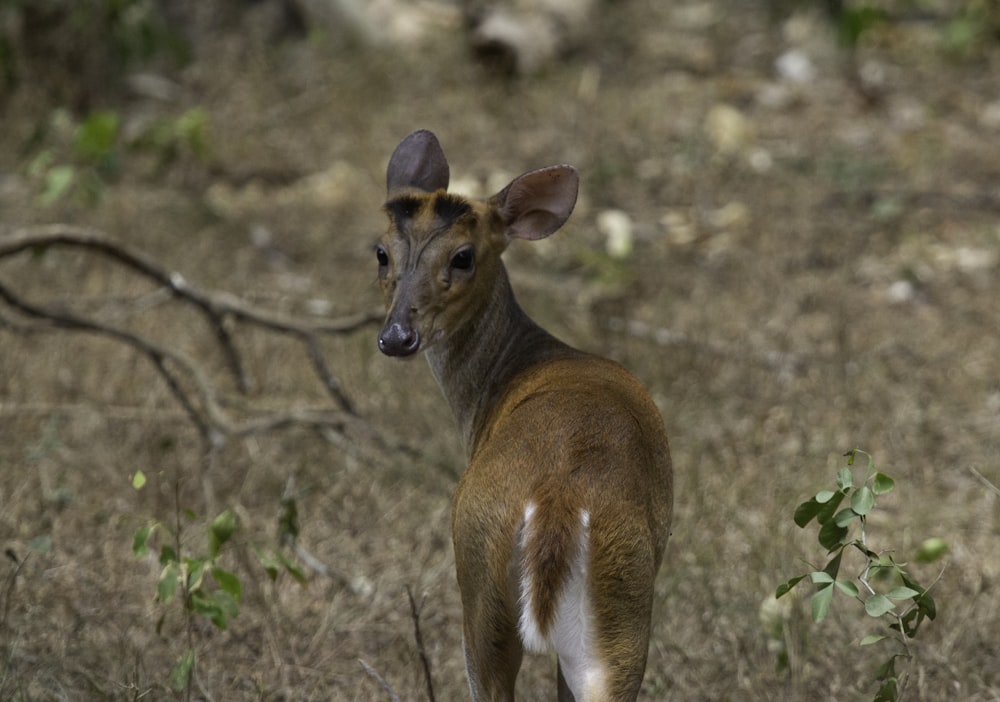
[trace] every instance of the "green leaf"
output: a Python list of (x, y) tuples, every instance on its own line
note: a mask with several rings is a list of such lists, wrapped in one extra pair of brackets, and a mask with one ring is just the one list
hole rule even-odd
[(139, 528), (134, 535), (132, 548), (133, 554), (137, 557), (144, 557), (149, 553), (148, 546), (148, 541), (150, 537), (157, 525), (154, 523)]
[(264, 568), (269, 578), (272, 582), (276, 580), (281, 569), (281, 565), (275, 558), (268, 554), (262, 552), (258, 549), (255, 549), (256, 554), (259, 561)]
[(298, 520), (297, 503), (294, 497), (284, 497), (281, 501), (281, 512), (279, 517), (278, 532), (278, 538), (280, 543), (294, 542), (299, 537), (299, 527)]
[(780, 598), (789, 592), (802, 580), (808, 576), (802, 575), (791, 579), (785, 583), (778, 586), (775, 593), (775, 597), (776, 599)]
[(860, 642), (859, 646), (865, 646), (872, 645), (886, 639), (891, 638), (884, 635), (868, 635), (863, 638)]
[(829, 561), (823, 569), (823, 572), (827, 574), (830, 578), (829, 583), (836, 579), (838, 575), (843, 555), (843, 549), (837, 553), (837, 555)]
[(234, 574), (220, 568), (212, 568), (211, 574), (222, 590), (230, 594), (237, 604), (241, 601), (241, 595), (242, 587), (240, 579)]
[(195, 592), (201, 588), (203, 581), (206, 564), (205, 560), (199, 559), (186, 558), (184, 559), (188, 572), (186, 587), (189, 592)]
[(77, 130), (75, 146), (77, 153), (81, 158), (93, 162), (97, 162), (107, 159), (113, 151), (119, 130), (119, 117), (117, 113), (112, 111), (101, 111), (90, 114)]
[(948, 552), (948, 545), (943, 539), (936, 537), (932, 537), (923, 541), (919, 548), (916, 557), (916, 561), (924, 563), (930, 563), (939, 559)]
[(857, 587), (853, 582), (848, 580), (839, 579), (835, 581), (836, 586), (846, 595), (853, 598), (857, 598), (859, 595), (859, 591)]
[(205, 160), (209, 155), (208, 124), (207, 113), (203, 108), (197, 107), (187, 111), (177, 118), (175, 125), (175, 131), (178, 139), (187, 144), (191, 151), (198, 159)]
[[(277, 579), (279, 573), (283, 570), (304, 587), (308, 587), (308, 579), (302, 568), (278, 551), (273, 551), (269, 553), (264, 553), (258, 550), (257, 555), (259, 561), (264, 567), (269, 578), (273, 581)], [(793, 585), (806, 576), (800, 576), (777, 588), (782, 595), (787, 593)]]
[(847, 528), (849, 524), (860, 516), (860, 515), (851, 508), (846, 508), (839, 511), (834, 517), (833, 521), (837, 526)]
[(875, 506), (875, 500), (871, 489), (866, 486), (862, 486), (851, 495), (851, 509), (859, 515), (863, 516), (868, 514)]
[(218, 557), (221, 548), (231, 537), (235, 530), (236, 524), (235, 514), (230, 510), (226, 510), (215, 518), (210, 526), (209, 535), (209, 548), (210, 558), (214, 560)]
[(868, 615), (874, 618), (880, 617), (896, 607), (889, 598), (879, 593), (868, 598), (865, 603), (865, 610)]
[(161, 547), (159, 561), (161, 565), (165, 565), (171, 562), (175, 562), (179, 563), (180, 561), (173, 547), (170, 544), (166, 544)]
[(145, 474), (141, 470), (137, 470), (132, 478), (132, 487), (137, 490), (139, 490), (143, 488), (147, 481)]
[(179, 565), (176, 561), (172, 561), (165, 566), (161, 572), (157, 587), (157, 599), (164, 604), (171, 602), (175, 596), (179, 581), (180, 572)]
[(898, 702), (899, 698), (899, 694), (897, 685), (897, 681), (895, 677), (891, 677), (884, 682), (873, 699), (873, 702)]
[(812, 583), (818, 585), (826, 585), (834, 583), (834, 578), (824, 571), (814, 571), (808, 575)]
[(893, 599), (906, 599), (915, 598), (920, 595), (920, 592), (907, 587), (898, 587), (886, 593), (886, 597)]
[(827, 490), (823, 490), (818, 492), (814, 498), (817, 503), (824, 504), (828, 502), (836, 495), (836, 492)]
[(875, 495), (882, 495), (891, 491), (894, 487), (894, 481), (891, 477), (880, 472), (876, 472), (874, 478), (872, 489)]
[(900, 632), (908, 638), (913, 638), (919, 628), (925, 617), (919, 608), (911, 608), (898, 622), (890, 625), (890, 629)]
[(921, 585), (905, 572), (900, 572), (901, 578), (906, 586), (921, 593), (914, 598), (921, 614), (932, 620), (936, 618), (936, 605), (933, 598), (928, 591), (924, 589)]
[(877, 679), (882, 680), (886, 680), (895, 679), (896, 675), (895, 670), (896, 654), (891, 656), (877, 669), (875, 674)]
[(298, 583), (304, 587), (308, 586), (308, 579), (305, 573), (300, 566), (289, 559), (281, 553), (279, 551), (276, 555), (285, 569)]
[(170, 674), (170, 683), (174, 690), (178, 692), (184, 691), (187, 687), (189, 683), (191, 674), (195, 664), (195, 655), (193, 650), (189, 650), (175, 665)]
[(52, 540), (50, 535), (41, 535), (32, 539), (29, 546), (32, 551), (43, 554), (51, 552), (52, 547)]
[(829, 551), (831, 551), (844, 545), (848, 532), (846, 528), (838, 526), (834, 521), (828, 521), (821, 527), (818, 537), (818, 542)]
[(48, 171), (45, 178), (45, 189), (40, 198), (40, 204), (44, 206), (50, 206), (62, 198), (68, 192), (74, 181), (76, 176), (76, 172), (74, 166), (64, 165), (62, 166), (55, 166)]
[(194, 611), (210, 620), (218, 629), (223, 630), (227, 628), (229, 619), (238, 615), (238, 606), (235, 600), (229, 593), (220, 590), (210, 593), (199, 591), (192, 593), (191, 604)]
[(831, 604), (834, 590), (833, 585), (828, 585), (819, 589), (811, 598), (811, 607), (813, 620), (818, 623), (824, 620)]
[(818, 522), (822, 525), (826, 525), (836, 513), (846, 494), (844, 491), (836, 491), (830, 499), (824, 502), (817, 516)]
[(853, 474), (850, 468), (844, 467), (839, 470), (837, 478), (837, 485), (842, 490), (847, 490), (853, 487)]
[(800, 528), (804, 528), (812, 519), (816, 517), (822, 508), (822, 505), (813, 498), (806, 502), (801, 503), (796, 509), (793, 516), (793, 520)]

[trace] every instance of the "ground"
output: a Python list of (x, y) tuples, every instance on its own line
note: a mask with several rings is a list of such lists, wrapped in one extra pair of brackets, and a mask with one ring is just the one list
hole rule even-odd
[[(675, 470), (675, 521), (660, 577), (643, 700), (870, 700), (875, 668), (889, 649), (856, 645), (880, 625), (841, 595), (821, 626), (809, 622), (808, 582), (777, 609), (779, 641), (760, 616), (776, 586), (824, 559), (821, 547), (791, 520), (796, 504), (832, 484), (846, 450), (862, 447), (897, 483), (869, 521), (869, 538), (934, 586), (940, 616), (917, 635), (906, 693), (910, 700), (1000, 700), (1000, 493), (1000, 91), (1000, 49), (995, 40), (965, 52), (947, 47), (934, 21), (898, 22), (869, 33), (853, 56), (838, 46), (828, 22), (807, 8), (791, 16), (757, 3), (633, 0), (599, 5), (590, 32), (569, 55), (530, 76), (509, 77), (471, 59), (463, 32), (447, 12), (434, 14), (428, 33), (397, 45), (370, 47), (262, 33), (250, 9), (233, 23), (209, 23), (167, 104), (129, 94), (93, 102), (133, 119), (201, 106), (207, 114), (209, 162), (186, 155), (163, 169), (136, 154), (91, 204), (70, 196), (44, 207), (26, 163), (33, 130), (53, 109), (29, 84), (6, 96), (0, 152), (0, 244), (46, 222), (92, 227), (205, 289), (232, 293), (260, 307), (314, 321), (379, 309), (372, 245), (383, 228), (384, 166), (398, 141), (418, 127), (436, 131), (450, 159), (454, 187), (488, 194), (522, 171), (565, 161), (582, 173), (581, 199), (565, 231), (542, 243), (516, 242), (506, 259), (522, 305), (567, 342), (624, 362), (650, 389), (669, 427)], [(147, 358), (109, 339), (71, 332), (19, 333), (10, 325), (25, 316), (0, 305), (0, 539), (7, 553), (0, 568), (0, 698), (18, 700), (171, 699), (170, 670), (190, 644), (197, 656), (191, 699), (316, 700), (389, 699), (362, 659), (404, 699), (423, 699), (426, 686), (406, 590), (413, 592), (437, 700), (467, 699), (450, 534), (450, 495), (464, 460), (452, 419), (422, 360), (399, 362), (376, 352), (376, 325), (324, 339), (324, 354), (369, 430), (346, 438), (300, 426), (231, 439), (207, 462), (201, 438)], [(148, 282), (84, 251), (54, 248), (0, 260), (0, 282), (37, 303), (55, 304), (128, 327), (199, 359), (228, 398), (236, 395), (210, 330), (193, 310), (165, 300)], [(204, 553), (205, 521), (230, 508), (239, 526), (218, 562), (243, 582), (241, 611), (222, 632), (200, 617), (189, 630), (179, 604), (157, 602), (158, 562), (133, 556), (132, 535), (146, 523), (183, 524), (182, 551)], [(331, 405), (297, 340), (236, 325), (233, 330), (253, 383), (247, 402), (259, 409), (325, 408)], [(295, 497), (300, 546), (329, 568), (325, 577), (284, 547), (305, 569), (307, 588), (285, 573), (272, 582), (254, 553), (277, 549), (283, 495)], [(528, 659), (518, 687), (524, 700), (552, 699), (552, 660)], [(608, 211), (625, 213), (632, 249), (608, 249)], [(948, 554), (932, 564), (914, 562), (919, 545), (930, 536), (945, 540)], [(149, 480), (140, 491), (131, 482), (138, 470)], [(777, 666), (783, 642), (789, 666)]]

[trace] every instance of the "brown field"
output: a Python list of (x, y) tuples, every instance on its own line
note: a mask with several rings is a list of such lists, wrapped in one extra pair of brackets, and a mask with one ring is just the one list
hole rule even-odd
[[(842, 596), (823, 625), (810, 623), (806, 583), (784, 611), (790, 666), (781, 671), (758, 612), (776, 586), (824, 557), (812, 534), (790, 520), (796, 504), (832, 482), (846, 450), (863, 447), (897, 483), (869, 521), (870, 543), (910, 562), (924, 538), (941, 537), (950, 547), (943, 561), (911, 565), (920, 582), (933, 583), (940, 616), (920, 630), (909, 667), (908, 700), (1000, 700), (1000, 307), (1000, 48), (995, 38), (963, 53), (942, 47), (941, 25), (899, 22), (867, 35), (855, 59), (869, 82), (864, 96), (822, 20), (773, 20), (764, 2), (632, 0), (603, 4), (581, 49), (530, 78), (503, 78), (470, 58), (463, 33), (446, 22), (413, 46), (350, 49), (308, 39), (261, 40), (253, 10), (203, 18), (193, 63), (174, 74), (180, 89), (170, 104), (97, 93), (90, 106), (117, 109), (126, 121), (203, 106), (210, 124), (210, 164), (186, 155), (162, 169), (141, 153), (128, 157), (96, 206), (67, 198), (43, 208), (26, 164), (30, 134), (54, 107), (47, 95), (24, 84), (0, 105), (0, 245), (48, 222), (91, 227), (205, 289), (231, 293), (258, 307), (314, 322), (379, 309), (372, 245), (385, 224), (381, 211), (386, 160), (401, 138), (420, 126), (436, 131), (452, 164), (452, 182), (496, 189), (521, 171), (567, 161), (582, 172), (581, 201), (565, 230), (544, 243), (514, 243), (506, 259), (524, 308), (562, 339), (623, 362), (648, 385), (669, 427), (675, 468), (676, 518), (658, 586), (653, 638), (642, 700), (871, 700), (880, 649), (857, 646), (879, 624)], [(190, 643), (197, 654), (192, 700), (389, 700), (358, 660), (364, 660), (405, 700), (427, 699), (406, 588), (413, 591), (437, 700), (467, 699), (450, 534), (450, 495), (464, 462), (451, 416), (422, 360), (400, 363), (376, 352), (376, 325), (323, 338), (323, 354), (360, 416), (338, 431), (295, 426), (230, 438), (207, 459), (200, 435), (147, 358), (113, 339), (63, 330), (23, 330), (33, 320), (0, 301), (0, 544), (0, 700), (184, 699), (169, 687), (169, 671)], [(232, 418), (333, 407), (298, 340), (231, 321), (230, 327), (253, 387), (240, 398), (205, 318), (121, 266), (77, 249), (54, 248), (0, 259), (0, 282), (28, 300), (129, 329), (201, 363)], [(183, 525), (182, 551), (203, 555), (206, 519), (233, 509), (239, 528), (218, 562), (243, 582), (241, 611), (224, 632), (156, 601), (158, 562), (131, 554), (134, 531), (154, 521)], [(330, 569), (322, 576), (287, 548), (309, 575), (305, 589), (285, 573), (272, 583), (254, 553), (276, 548), (285, 491), (296, 498), (300, 546)], [(634, 252), (624, 260), (608, 256), (597, 221), (608, 208), (626, 211), (634, 226)], [(524, 700), (553, 699), (553, 663), (545, 657), (527, 659), (518, 687)], [(801, 84), (779, 83), (773, 61), (795, 45), (812, 55), (816, 78)], [(149, 478), (143, 490), (130, 485), (137, 469)]]

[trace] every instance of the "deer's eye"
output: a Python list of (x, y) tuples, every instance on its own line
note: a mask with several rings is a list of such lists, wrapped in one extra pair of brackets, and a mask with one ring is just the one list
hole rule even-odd
[(475, 259), (474, 251), (470, 246), (459, 250), (453, 254), (450, 264), (452, 269), (465, 271), (470, 270), (474, 267)]
[(378, 263), (380, 267), (384, 267), (388, 266), (389, 262), (388, 254), (384, 247), (380, 245), (377, 245), (375, 250)]

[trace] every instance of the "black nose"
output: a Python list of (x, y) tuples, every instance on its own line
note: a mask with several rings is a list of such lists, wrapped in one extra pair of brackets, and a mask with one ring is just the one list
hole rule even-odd
[(419, 333), (414, 329), (396, 322), (392, 322), (384, 328), (378, 338), (379, 349), (385, 354), (389, 356), (399, 357), (412, 355), (419, 349), (420, 341)]

